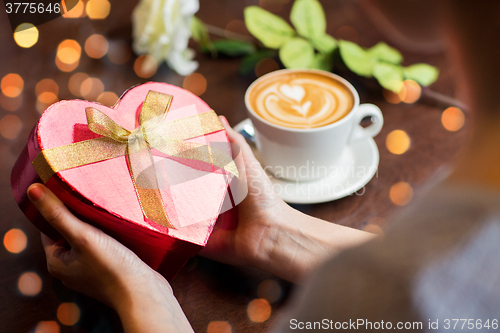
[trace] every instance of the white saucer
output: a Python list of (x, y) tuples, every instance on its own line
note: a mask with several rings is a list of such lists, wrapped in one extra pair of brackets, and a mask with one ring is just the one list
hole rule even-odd
[[(269, 175), (275, 190), (285, 202), (296, 204), (309, 204), (326, 202), (336, 200), (345, 197), (354, 193), (362, 195), (365, 189), (361, 190), (373, 177), (377, 173), (379, 161), (379, 151), (372, 137), (367, 139), (346, 147), (337, 165), (331, 167), (332, 173), (327, 177), (317, 180), (305, 182), (292, 181), (273, 177)], [(253, 126), (250, 119), (245, 119), (234, 127), (234, 130), (238, 132), (247, 131), (251, 136), (253, 133)], [(251, 145), (253, 150), (256, 150), (255, 146)]]

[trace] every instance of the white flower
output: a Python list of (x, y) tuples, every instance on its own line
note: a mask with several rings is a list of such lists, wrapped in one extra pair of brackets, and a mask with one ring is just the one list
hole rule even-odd
[(191, 22), (193, 15), (199, 10), (199, 4), (198, 0), (141, 0), (135, 9), (132, 15), (133, 29), (133, 45), (134, 51), (138, 54), (148, 54), (155, 58), (159, 63), (166, 61), (169, 67), (175, 70), (179, 75), (187, 75), (195, 71), (198, 67), (198, 63), (192, 60), (195, 54), (193, 50), (187, 48), (189, 39), (191, 35)]

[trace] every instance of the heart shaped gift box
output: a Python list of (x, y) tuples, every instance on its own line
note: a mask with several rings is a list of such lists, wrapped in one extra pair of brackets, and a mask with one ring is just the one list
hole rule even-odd
[(53, 240), (61, 238), (57, 231), (41, 216), (25, 194), (30, 184), (43, 181), (65, 204), (79, 218), (101, 229), (135, 252), (145, 262), (171, 280), (184, 264), (206, 244), (223, 205), (228, 201), (229, 180), (235, 166), (230, 158), (231, 149), (227, 135), (215, 114), (206, 103), (188, 91), (168, 84), (151, 82), (137, 86), (125, 92), (112, 109), (96, 103), (78, 100), (61, 101), (50, 106), (39, 119), (12, 171), (11, 184), (16, 201), (30, 221)]

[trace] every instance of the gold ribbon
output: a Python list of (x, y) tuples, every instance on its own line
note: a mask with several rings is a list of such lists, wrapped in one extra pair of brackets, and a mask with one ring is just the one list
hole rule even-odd
[[(238, 177), (238, 171), (234, 162), (228, 153), (217, 148), (185, 140), (222, 130), (223, 126), (213, 110), (205, 113), (172, 121), (164, 122), (174, 96), (153, 91), (149, 91), (143, 104), (139, 118), (139, 126), (132, 131), (123, 128), (102, 112), (92, 107), (86, 108), (86, 114), (89, 129), (101, 137), (41, 151), (32, 163), (36, 171), (45, 184), (55, 173), (65, 170), (122, 156), (126, 156), (129, 170), (140, 205), (145, 218), (167, 227), (173, 228), (172, 224), (167, 217), (157, 179), (151, 147), (169, 156), (200, 161), (225, 170)], [(141, 173), (140, 184), (137, 184), (137, 177)]]

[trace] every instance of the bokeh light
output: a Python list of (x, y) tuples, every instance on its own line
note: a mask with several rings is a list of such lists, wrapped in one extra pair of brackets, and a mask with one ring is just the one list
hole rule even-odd
[(265, 299), (270, 303), (273, 303), (277, 301), (281, 298), (282, 293), (282, 289), (280, 285), (277, 281), (270, 279), (269, 280), (265, 280), (259, 284), (257, 291), (257, 294), (260, 298)]
[(29, 23), (22, 23), (15, 29), (14, 34), (14, 39), (17, 44), (18, 45), (23, 48), (29, 48), (36, 44), (38, 40), (39, 36), (39, 32), (37, 28), (33, 24)]
[(57, 317), (60, 323), (67, 326), (71, 326), (75, 324), (79, 321), (81, 312), (80, 313), (80, 308), (74, 303), (63, 303), (58, 307), (57, 312)]
[(56, 64), (58, 68), (62, 71), (66, 72), (70, 72), (74, 70), (78, 66), (81, 55), (81, 47), (77, 41), (69, 39), (66, 39), (60, 43), (57, 50), (56, 59)]
[(386, 101), (392, 104), (397, 104), (401, 102), (401, 100), (398, 94), (390, 90), (386, 89), (383, 90), (383, 95)]
[(456, 131), (460, 130), (463, 126), (465, 122), (465, 116), (462, 110), (456, 107), (450, 107), (443, 111), (441, 118), (442, 125), (449, 131)]
[(78, 0), (78, 3), (69, 11), (67, 11), (67, 9), (65, 1), (62, 1), (61, 6), (61, 7), (64, 11), (64, 14), (61, 15), (65, 18), (71, 18), (69, 19), (76, 18), (85, 17), (86, 13), (85, 12), (85, 6), (82, 0)]
[(152, 76), (156, 73), (158, 65), (157, 61), (151, 56), (147, 55), (141, 55), (135, 60), (134, 65), (134, 70), (137, 76), (141, 77), (142, 78), (148, 78)]
[(260, 323), (265, 321), (270, 317), (271, 313), (271, 307), (269, 303), (265, 299), (259, 298), (260, 299), (255, 299), (250, 302), (247, 307), (247, 314), (249, 318), (251, 321)]
[(80, 93), (85, 99), (90, 100), (96, 100), (99, 95), (104, 92), (104, 85), (100, 79), (90, 77), (88, 78), (82, 82), (80, 89)]
[(35, 94), (38, 96), (46, 92), (50, 92), (57, 96), (59, 92), (59, 86), (54, 80), (47, 78), (46, 79), (40, 80), (37, 84), (35, 88)]
[(48, 91), (41, 93), (37, 98), (36, 104), (36, 108), (37, 110), (40, 114), (44, 112), (49, 106), (58, 101), (58, 99), (57, 95), (52, 92)]
[(24, 272), (18, 280), (18, 289), (20, 293), (26, 296), (35, 296), (39, 294), (42, 289), (42, 281), (40, 277), (37, 273), (31, 272)]
[(411, 139), (405, 131), (401, 130), (394, 130), (388, 134), (386, 140), (386, 146), (389, 151), (394, 154), (399, 155), (405, 153), (410, 147), (411, 143)]
[(73, 74), (70, 78), (68, 83), (68, 87), (70, 91), (73, 95), (81, 97), (81, 88), (82, 84), (85, 80), (89, 78), (89, 77), (90, 76), (85, 73), (80, 72)]
[(0, 135), (7, 139), (14, 139), (20, 134), (22, 127), (22, 122), (18, 116), (14, 115), (7, 115), (0, 119)]
[(255, 74), (258, 78), (259, 77), (268, 73), (279, 69), (279, 65), (278, 64), (274, 59), (268, 58), (264, 58), (259, 61), (256, 65), (255, 70)]
[(409, 104), (416, 103), (414, 102), (418, 101), (421, 95), (422, 90), (419, 84), (416, 82), (412, 80), (405, 80), (402, 85), (401, 90), (398, 94), (399, 99), (403, 102)]
[(229, 39), (235, 38), (234, 37), (234, 33), (240, 34), (242, 35), (246, 35), (248, 34), (248, 30), (246, 28), (244, 21), (240, 20), (231, 20), (226, 26), (224, 32), (225, 37)]
[(109, 48), (108, 53), (107, 55), (111, 62), (117, 64), (125, 64), (131, 57), (131, 51), (129, 43), (123, 40), (118, 40), (120, 41), (113, 41), (109, 43)]
[(37, 111), (41, 114), (46, 110), (48, 105), (42, 102), (41, 102), (37, 99), (35, 106)]
[(411, 200), (413, 196), (413, 190), (411, 186), (406, 182), (401, 181), (395, 184), (390, 188), (390, 192), (389, 195), (392, 202), (397, 205), (402, 206), (408, 204)]
[(383, 95), (387, 102), (394, 104), (397, 104), (401, 102), (405, 103), (410, 104), (417, 102), (420, 98), (422, 93), (422, 89), (420, 85), (416, 82), (412, 80), (405, 80), (401, 86), (401, 90), (397, 93), (386, 89), (383, 90)]
[(207, 81), (205, 77), (201, 74), (199, 73), (192, 73), (184, 78), (183, 83), (183, 88), (190, 91), (194, 94), (198, 96), (202, 95), (206, 90), (207, 86)]
[(104, 92), (99, 95), (96, 100), (98, 102), (106, 106), (112, 107), (117, 101), (118, 99), (118, 96), (113, 92), (111, 92), (107, 91), (109, 92)]
[(47, 105), (48, 106), (58, 101), (58, 99), (57, 95), (52, 92), (48, 91), (45, 91), (39, 95), (37, 99), (42, 103)]
[(12, 73), (5, 75), (2, 79), (0, 85), (2, 93), (6, 96), (9, 97), (13, 98), (18, 96), (22, 93), (24, 86), (24, 81), (20, 75), (13, 73)]
[(60, 333), (60, 327), (58, 323), (54, 321), (39, 321), (34, 330), (34, 333)]
[(356, 43), (358, 43), (359, 39), (359, 35), (358, 33), (353, 27), (344, 25), (337, 29), (337, 30), (334, 35), (337, 39), (347, 40)]
[(211, 321), (208, 325), (207, 329), (207, 333), (232, 333), (232, 329), (230, 324), (226, 321)]
[(13, 228), (15, 229), (11, 229), (4, 235), (3, 242), (4, 246), (6, 250), (12, 253), (19, 253), (23, 251), (26, 247), (27, 245), (27, 236), (22, 230)]
[(104, 56), (108, 52), (109, 44), (107, 40), (103, 35), (98, 34), (94, 34), (89, 36), (86, 41), (84, 47), (85, 51), (89, 57), (93, 58), (98, 59)]
[(364, 231), (379, 235), (383, 235), (384, 234), (383, 230), (379, 225), (370, 223), (361, 229)]
[(36, 108), (39, 113), (43, 113), (46, 108), (52, 104), (58, 101), (59, 86), (54, 80), (50, 79), (43, 79), (37, 83), (35, 90), (36, 96), (37, 94)]
[(19, 108), (22, 104), (23, 100), (22, 95), (20, 95), (14, 98), (10, 98), (5, 96), (2, 94), (0, 94), (0, 104), (2, 108), (8, 111), (15, 111), (19, 109)]
[(57, 58), (62, 62), (66, 64), (72, 64), (80, 60), (81, 52), (81, 47), (76, 40), (67, 39), (61, 42), (58, 47), (57, 52)]
[(86, 5), (86, 12), (89, 18), (92, 19), (102, 19), (106, 18), (109, 15), (111, 6), (108, 0), (89, 0)]
[(64, 63), (58, 58), (56, 58), (55, 61), (55, 63), (59, 70), (60, 70), (64, 72), (70, 72), (77, 68), (79, 64), (79, 61), (69, 65)]

